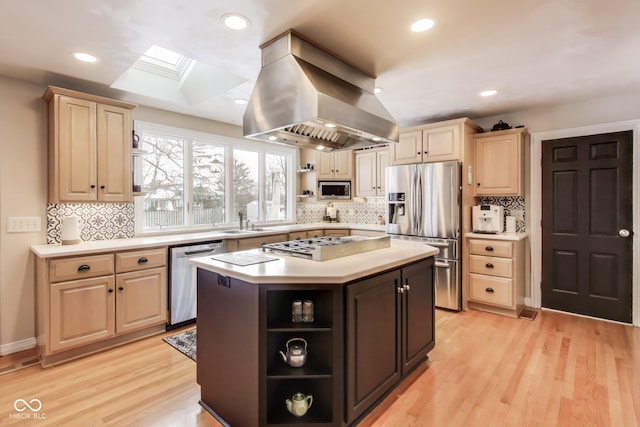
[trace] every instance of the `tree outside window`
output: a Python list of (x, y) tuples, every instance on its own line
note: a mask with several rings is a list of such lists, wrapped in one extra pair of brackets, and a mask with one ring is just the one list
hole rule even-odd
[(238, 212), (252, 222), (263, 222), (291, 220), (288, 215), (295, 210), (287, 204), (294, 202), (291, 174), (295, 151), (289, 148), (280, 150), (266, 144), (245, 141), (237, 142), (228, 138), (204, 134), (194, 137), (194, 132), (141, 122), (136, 122), (136, 131), (141, 137), (141, 149), (145, 151), (142, 182), (144, 196), (136, 197), (137, 231), (152, 231), (166, 228), (183, 229), (231, 225), (238, 222)]

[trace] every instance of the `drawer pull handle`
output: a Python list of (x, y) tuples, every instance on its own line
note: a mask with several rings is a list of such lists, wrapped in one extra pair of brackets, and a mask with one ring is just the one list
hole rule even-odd
[(88, 271), (90, 270), (90, 266), (85, 264), (79, 266), (77, 270), (79, 272)]
[(494, 250), (495, 249), (491, 246), (487, 246), (486, 245), (485, 250), (489, 252), (493, 252)]
[(485, 266), (486, 268), (493, 269), (494, 267), (495, 266), (491, 263), (486, 263)]
[(494, 293), (494, 289), (489, 287), (484, 290), (488, 293)]
[(145, 257), (141, 257), (140, 259), (139, 257), (138, 264), (143, 264), (148, 262), (148, 259)]

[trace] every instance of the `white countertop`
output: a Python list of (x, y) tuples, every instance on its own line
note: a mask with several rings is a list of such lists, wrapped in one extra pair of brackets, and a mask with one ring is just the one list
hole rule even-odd
[(471, 233), (465, 233), (464, 237), (471, 238), (478, 238), (488, 240), (502, 240), (517, 241), (522, 240), (528, 238), (529, 234), (528, 232), (518, 233), (509, 233), (505, 232), (497, 234), (477, 233), (469, 232)]
[(53, 244), (45, 245), (31, 245), (31, 251), (40, 258), (48, 258), (90, 254), (111, 251), (130, 250), (161, 246), (167, 246), (219, 240), (246, 238), (263, 235), (276, 234), (323, 228), (328, 229), (343, 229), (358, 230), (385, 231), (385, 226), (362, 224), (331, 223), (322, 223), (294, 224), (269, 227), (265, 226), (263, 231), (259, 231), (243, 233), (228, 233), (223, 230), (190, 233), (172, 234), (138, 237), (127, 239), (119, 239), (88, 241), (70, 245)]
[(189, 259), (189, 263), (197, 267), (242, 280), (246, 282), (258, 284), (341, 284), (433, 256), (440, 251), (436, 248), (417, 242), (398, 240), (391, 240), (390, 247), (320, 262), (291, 256), (274, 254), (256, 249), (234, 253), (245, 253), (270, 257), (276, 260), (267, 262), (245, 266), (240, 266), (215, 260), (209, 256)]

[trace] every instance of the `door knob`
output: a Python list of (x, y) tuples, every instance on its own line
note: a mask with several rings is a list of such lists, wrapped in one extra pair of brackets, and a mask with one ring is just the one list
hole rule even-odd
[(631, 234), (631, 232), (629, 230), (625, 229), (620, 229), (618, 233), (620, 237), (624, 237), (625, 238), (630, 236)]

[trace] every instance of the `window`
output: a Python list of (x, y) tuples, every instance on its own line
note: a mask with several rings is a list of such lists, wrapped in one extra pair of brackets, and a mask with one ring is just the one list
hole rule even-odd
[(260, 222), (264, 224), (294, 220), (294, 169), (295, 149), (262, 143), (207, 134), (144, 122), (135, 121), (136, 132), (140, 137), (140, 148), (146, 153), (136, 164), (136, 173), (140, 178), (144, 195), (135, 198), (136, 220), (136, 233), (156, 231), (207, 228), (237, 224), (239, 212), (252, 223)]

